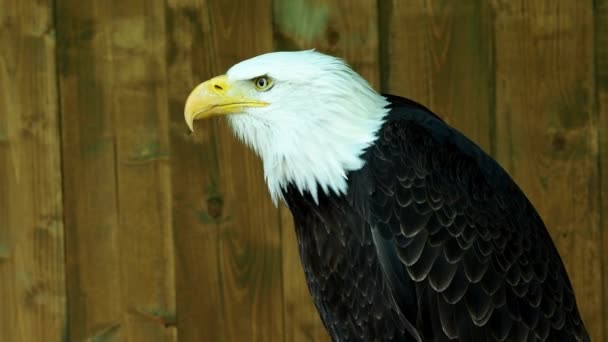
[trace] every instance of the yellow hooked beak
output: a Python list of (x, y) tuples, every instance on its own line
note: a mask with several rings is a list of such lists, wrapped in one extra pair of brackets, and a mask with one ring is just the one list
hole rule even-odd
[(251, 107), (263, 107), (268, 105), (268, 103), (254, 99), (247, 98), (240, 89), (232, 86), (225, 75), (221, 75), (199, 84), (188, 97), (185, 106), (184, 114), (185, 120), (191, 131), (193, 131), (193, 124), (195, 120), (208, 118), (214, 116), (233, 114), (241, 112), (244, 108)]

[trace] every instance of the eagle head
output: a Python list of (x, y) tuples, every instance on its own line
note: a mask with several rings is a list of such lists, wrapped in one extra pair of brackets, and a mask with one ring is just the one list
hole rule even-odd
[(311, 50), (292, 52), (277, 52), (261, 55), (241, 62), (231, 67), (225, 75), (215, 77), (196, 86), (187, 99), (184, 114), (187, 125), (192, 129), (195, 120), (218, 116), (226, 116), (235, 135), (252, 148), (262, 159), (265, 178), (275, 204), (282, 196), (282, 192), (290, 183), (302, 192), (308, 191), (317, 202), (318, 192), (341, 194), (347, 192), (347, 173), (359, 169), (365, 164), (361, 157), (367, 147), (373, 143), (388, 111), (386, 99), (371, 88), (369, 84), (342, 60)]

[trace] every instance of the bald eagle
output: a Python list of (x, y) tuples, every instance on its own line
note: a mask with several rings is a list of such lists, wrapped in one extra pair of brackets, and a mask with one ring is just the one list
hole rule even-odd
[(504, 170), (475, 144), (424, 106), (402, 97), (379, 94), (341, 59), (311, 51), (267, 53), (236, 64), (224, 75), (213, 78), (197, 86), (188, 97), (185, 106), (185, 121), (192, 130), (194, 120), (217, 116), (226, 116), (234, 133), (260, 156), (272, 200), (285, 202), (293, 215), (301, 261), (311, 295), (329, 335), (337, 341), (588, 341), (589, 337), (579, 313), (570, 281), (560, 257), (539, 215), (523, 193)]

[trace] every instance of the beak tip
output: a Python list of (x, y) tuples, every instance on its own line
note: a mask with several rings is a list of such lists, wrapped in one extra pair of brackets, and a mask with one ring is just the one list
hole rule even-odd
[(192, 132), (194, 131), (194, 120), (188, 117), (188, 115), (186, 115), (186, 123), (191, 133)]

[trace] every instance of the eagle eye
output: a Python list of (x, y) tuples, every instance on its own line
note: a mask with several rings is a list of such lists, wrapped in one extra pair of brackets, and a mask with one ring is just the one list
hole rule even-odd
[(253, 80), (255, 87), (258, 91), (265, 91), (271, 88), (271, 87), (273, 83), (271, 79), (269, 77), (265, 76), (260, 76), (262, 77), (258, 77)]

